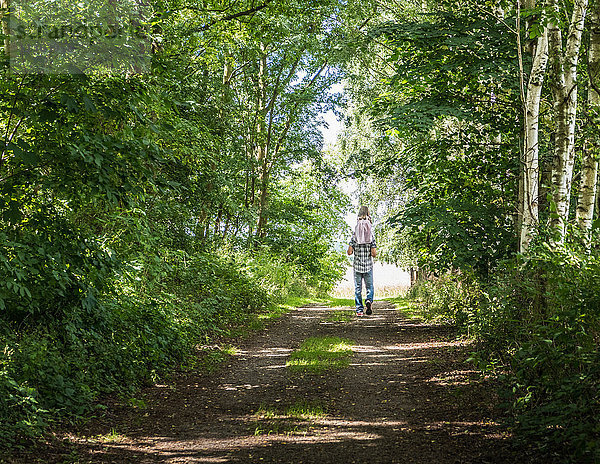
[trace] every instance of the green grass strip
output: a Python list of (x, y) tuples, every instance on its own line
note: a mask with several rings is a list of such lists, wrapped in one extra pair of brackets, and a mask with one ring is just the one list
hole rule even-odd
[(319, 403), (315, 403), (304, 401), (298, 401), (283, 410), (277, 407), (261, 405), (259, 409), (255, 414), (256, 419), (253, 424), (255, 435), (262, 435), (281, 434), (290, 435), (305, 434), (309, 432), (315, 422), (327, 415), (324, 407)]
[(345, 311), (339, 310), (333, 311), (326, 316), (325, 321), (328, 322), (350, 322), (356, 318), (354, 310), (347, 310)]
[(285, 366), (294, 371), (314, 373), (319, 373), (331, 369), (337, 369), (349, 366), (353, 343), (354, 342), (336, 337), (311, 337), (304, 341), (298, 350), (292, 353)]
[(394, 298), (385, 298), (385, 301), (391, 302), (395, 305), (397, 310), (404, 316), (410, 319), (419, 319), (424, 317), (422, 311), (417, 303), (411, 300), (406, 297), (401, 296)]

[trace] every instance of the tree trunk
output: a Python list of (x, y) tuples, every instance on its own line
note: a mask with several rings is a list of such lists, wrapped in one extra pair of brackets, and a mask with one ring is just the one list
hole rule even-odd
[(225, 238), (229, 232), (229, 230), (231, 226), (232, 215), (231, 214), (228, 210), (226, 213), (226, 217), (224, 227), (222, 234), (222, 237)]
[(279, 71), (273, 74), (270, 85), (267, 81), (267, 65), (268, 59), (267, 46), (262, 43), (256, 82), (258, 91), (255, 134), (256, 138), (254, 148), (258, 181), (258, 193), (254, 205), (257, 209), (256, 235), (260, 237), (264, 236), (268, 217), (268, 207), (271, 172), (275, 167), (292, 125), (297, 120), (300, 106), (306, 102), (304, 97), (308, 90), (313, 87), (328, 65), (327, 60), (301, 89), (294, 100), (288, 103), (286, 115), (276, 104), (281, 94), (295, 77), (306, 49), (300, 49), (294, 57), (288, 57), (285, 53), (283, 58), (291, 58), (288, 66), (280, 65)]
[(527, 250), (531, 240), (533, 232), (538, 223), (539, 209), (539, 111), (542, 92), (542, 88), (548, 60), (548, 29), (544, 28), (542, 35), (538, 38), (534, 53), (532, 68), (528, 81), (524, 104), (524, 130), (523, 153), (520, 191), (520, 209), (521, 215), (519, 249), (522, 253)]
[(594, 0), (590, 10), (590, 44), (588, 52), (588, 63), (589, 85), (587, 114), (588, 126), (592, 130), (590, 139), (586, 140), (584, 145), (580, 188), (576, 216), (576, 222), (584, 234), (586, 246), (590, 245), (590, 235), (594, 213), (594, 206), (596, 201), (597, 191), (598, 163), (597, 157), (598, 151), (598, 138), (597, 131), (598, 113), (600, 109), (600, 95), (599, 91), (600, 77), (600, 0)]
[(218, 209), (218, 212), (216, 220), (215, 219), (214, 234), (215, 236), (219, 234), (221, 226), (221, 222), (223, 214), (223, 204), (221, 204)]
[(9, 28), (8, 21), (6, 21), (4, 17), (9, 13), (9, 9), (8, 0), (0, 0), (0, 21), (2, 24), (2, 34), (5, 36), (4, 41), (4, 52), (7, 57), (11, 56), (10, 55), (10, 44), (9, 35), (10, 33)]
[(230, 61), (226, 59), (224, 66), (222, 84), (223, 85), (221, 99), (221, 104), (219, 110), (219, 117), (224, 120), (225, 114), (225, 108), (230, 104), (231, 98), (231, 91), (230, 87), (233, 76), (233, 67)]
[(410, 286), (413, 287), (417, 282), (417, 276), (418, 272), (416, 268), (411, 267), (410, 270)]
[[(555, 232), (554, 244), (562, 243), (564, 237), (566, 224), (568, 220), (574, 161), (575, 129), (577, 102), (577, 67), (588, 0), (575, 0), (566, 43), (566, 48), (563, 53), (563, 43), (562, 32), (555, 20), (550, 22), (549, 31), (550, 56), (552, 76), (551, 82), (554, 104), (553, 103), (556, 124), (555, 147), (552, 174), (553, 203), (556, 210), (551, 216), (550, 223)], [(557, 0), (553, 0), (553, 5), (555, 12), (559, 11)]]
[(269, 144), (268, 135), (266, 129), (266, 121), (268, 106), (266, 91), (266, 85), (267, 55), (265, 47), (261, 46), (262, 53), (259, 60), (258, 88), (259, 92), (259, 99), (257, 108), (258, 116), (256, 135), (257, 135), (256, 158), (259, 171), (259, 191), (257, 209), (258, 207), (258, 217), (256, 225), (256, 234), (261, 237), (264, 233), (264, 228), (266, 224), (266, 207), (268, 183), (268, 173), (266, 172), (268, 167), (268, 156)]
[(268, 195), (269, 175), (269, 171), (267, 166), (261, 167), (259, 183), (260, 192), (259, 195), (259, 212), (258, 216), (256, 232), (259, 237), (263, 237), (265, 234), (265, 229), (267, 221), (266, 212), (268, 204)]

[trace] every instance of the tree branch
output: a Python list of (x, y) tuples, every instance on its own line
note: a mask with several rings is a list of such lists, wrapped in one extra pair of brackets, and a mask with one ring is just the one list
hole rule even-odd
[[(301, 99), (298, 100), (291, 110), (289, 116), (286, 121), (284, 129), (280, 135), (278, 139), (274, 150), (274, 154), (270, 162), (269, 170), (274, 164), (282, 144), (295, 118), (295, 113), (301, 103)], [(303, 88), (299, 95), (300, 98), (306, 93), (309, 88), (311, 88), (318, 78), (327, 67), (329, 62), (326, 60), (323, 65), (318, 71), (311, 79), (309, 83)]]
[(264, 0), (264, 3), (262, 5), (240, 12), (236, 13), (217, 19), (213, 20), (199, 28), (192, 30), (192, 32), (202, 32), (210, 29), (211, 27), (220, 22), (230, 21), (241, 17), (251, 15), (267, 7), (274, 0)]

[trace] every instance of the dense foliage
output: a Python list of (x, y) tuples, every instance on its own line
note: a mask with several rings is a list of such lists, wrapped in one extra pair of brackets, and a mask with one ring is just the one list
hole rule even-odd
[[(126, 394), (188, 362), (196, 349), (289, 297), (328, 291), (343, 272), (342, 260), (333, 247), (346, 232), (343, 218), (349, 201), (336, 187), (339, 174), (323, 157), (319, 115), (338, 98), (325, 90), (338, 79), (336, 51), (327, 44), (343, 34), (344, 5), (334, 0), (313, 1), (310, 8), (300, 9), (292, 2), (188, 2), (179, 0), (154, 3), (147, 28), (147, 69), (132, 64), (127, 68), (96, 67), (67, 74), (19, 72), (3, 48), (0, 87), (0, 192), (0, 443), (5, 446), (21, 436), (37, 434), (53, 421), (84, 415), (103, 394)], [(7, 25), (8, 10), (3, 9), (2, 24)], [(3, 26), (2, 44), (9, 31)]]
[(515, 267), (504, 269), (491, 289), (489, 300), (485, 302), (478, 318), (482, 335), (490, 344), (497, 359), (510, 368), (506, 379), (513, 387), (512, 395), (508, 398), (513, 404), (517, 430), (525, 440), (534, 440), (543, 451), (562, 454), (569, 462), (583, 462), (596, 459), (598, 452), (598, 414), (600, 404), (598, 342), (600, 318), (597, 288), (600, 280), (599, 256), (589, 255), (573, 245), (554, 250), (542, 243), (536, 245), (532, 253)]

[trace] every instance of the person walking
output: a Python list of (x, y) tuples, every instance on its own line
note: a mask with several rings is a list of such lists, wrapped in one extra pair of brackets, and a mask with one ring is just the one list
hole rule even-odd
[[(367, 315), (371, 315), (374, 296), (373, 269), (373, 259), (377, 253), (376, 241), (372, 229), (372, 222), (369, 213), (368, 207), (362, 205), (359, 209), (357, 224), (354, 232), (350, 240), (347, 255), (354, 255), (353, 267), (355, 286), (355, 303), (357, 316), (363, 316), (365, 307)], [(364, 280), (367, 293), (364, 305), (362, 295), (362, 284)]]

